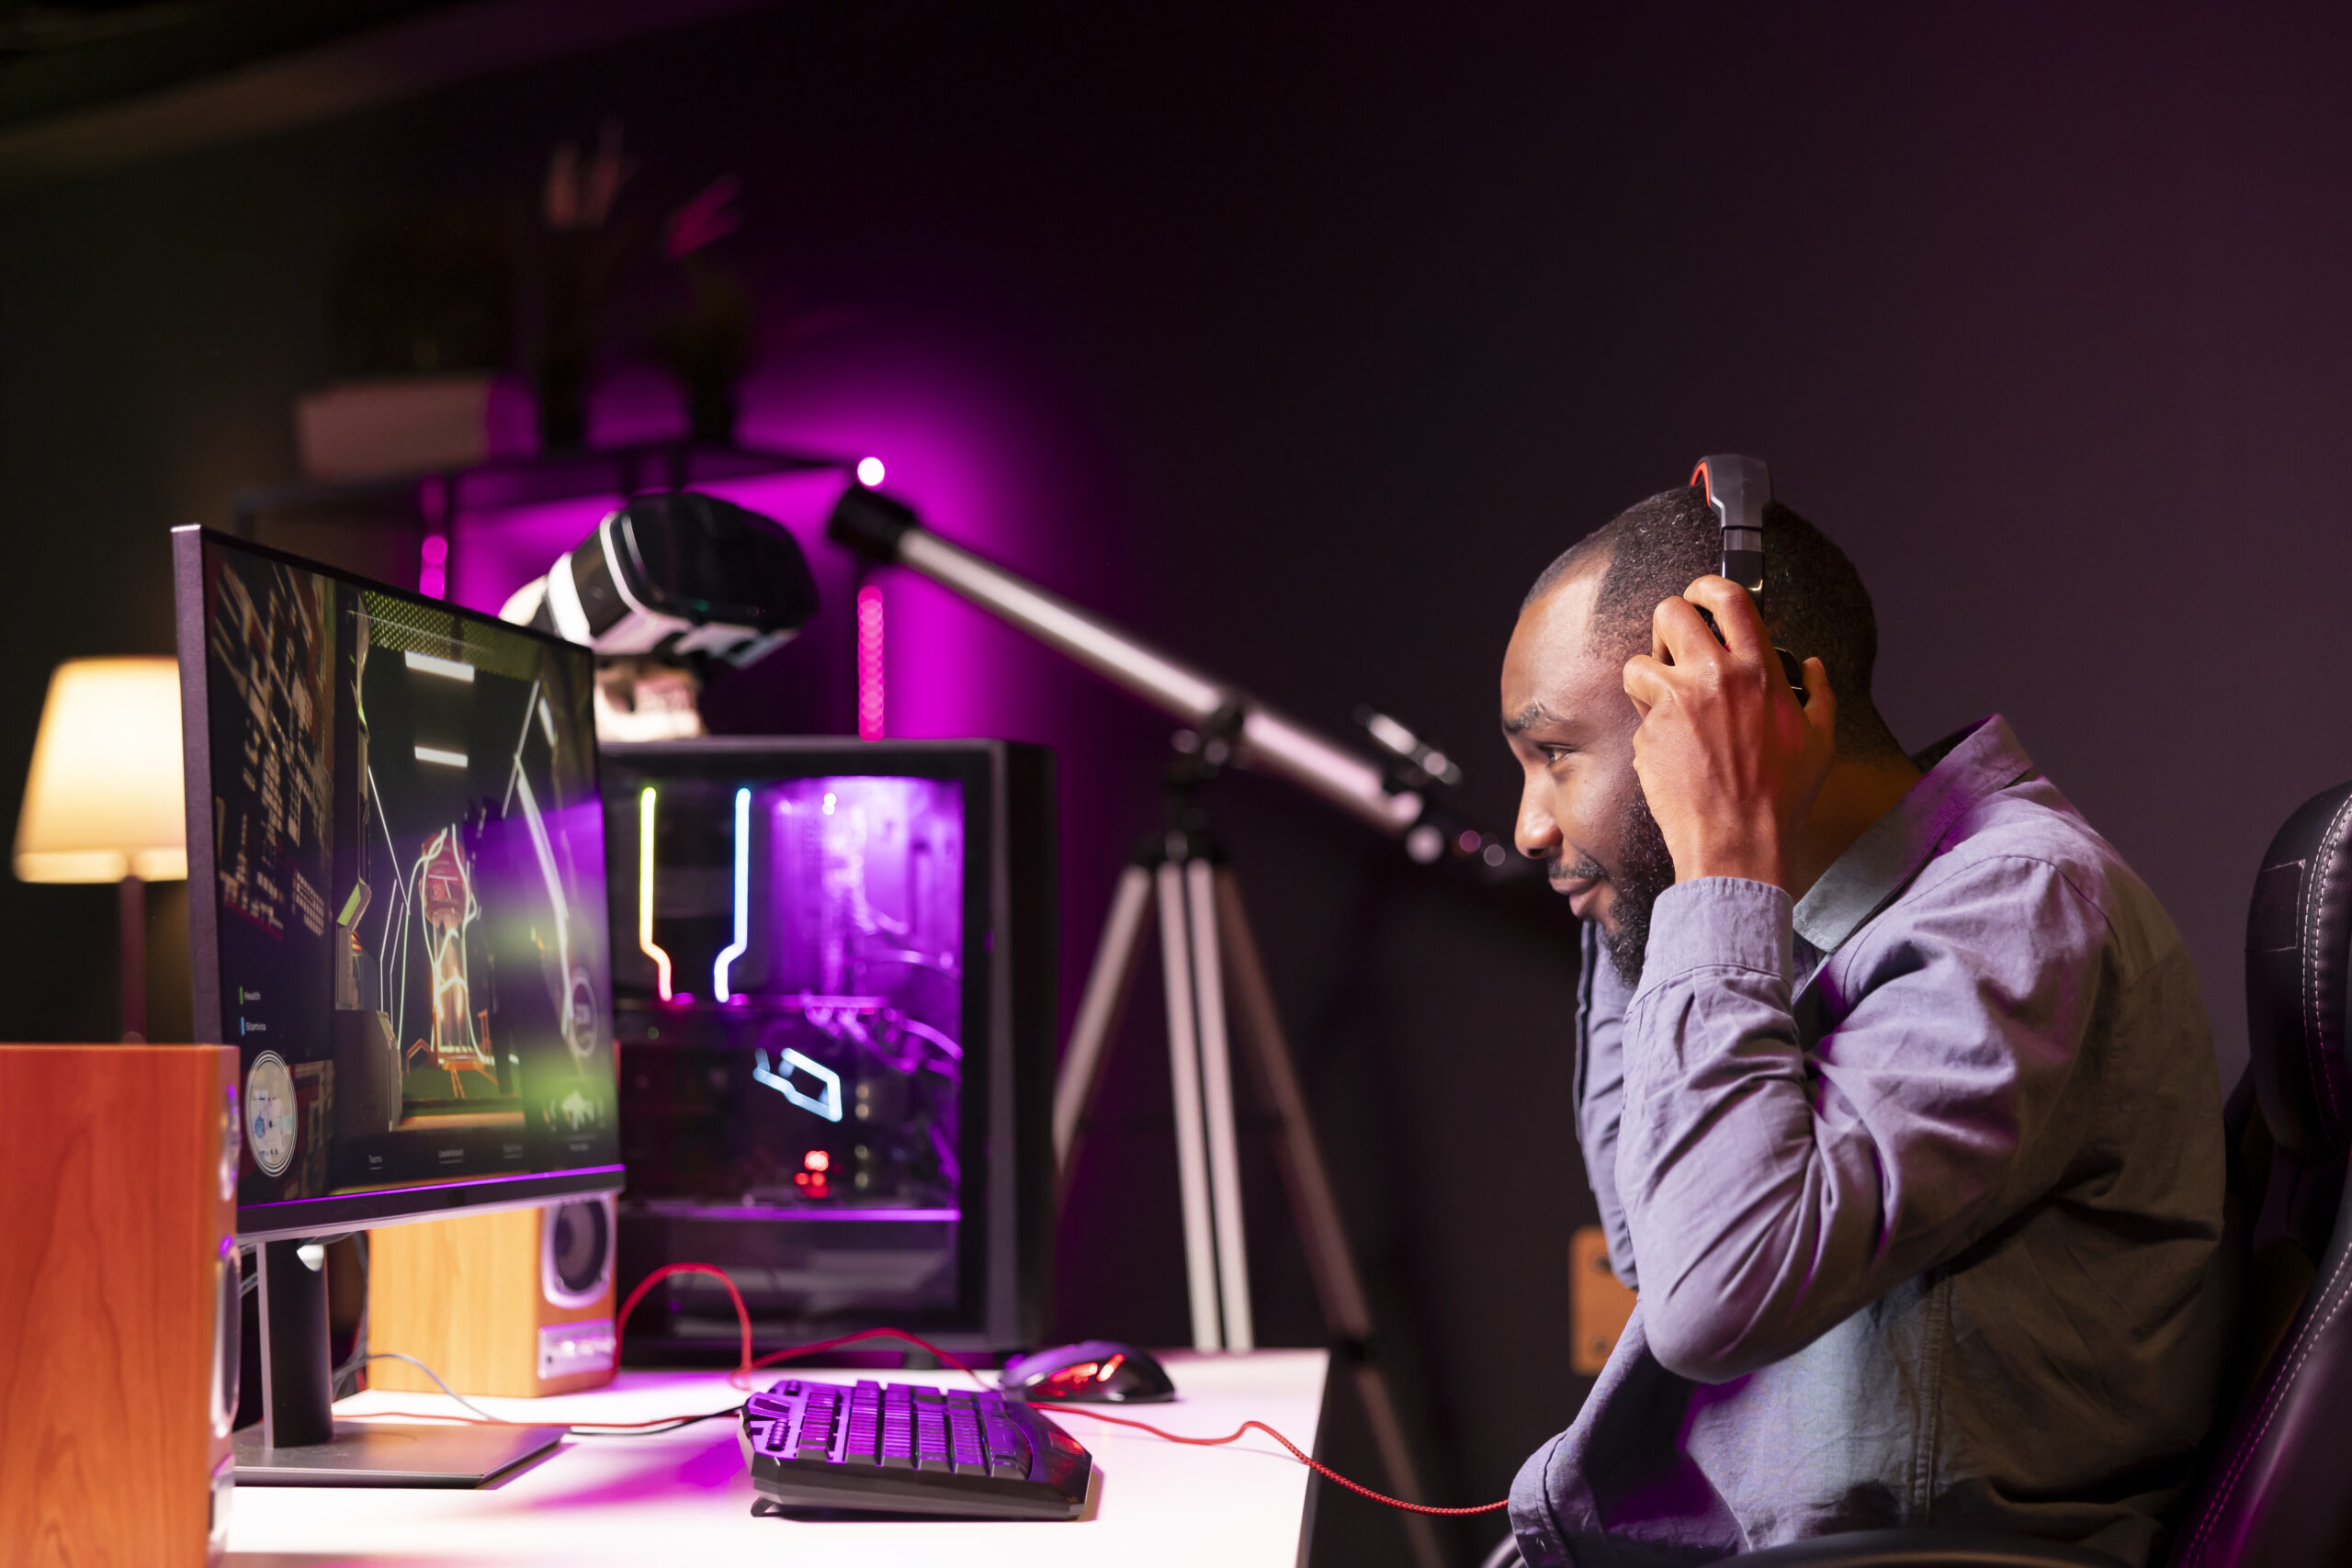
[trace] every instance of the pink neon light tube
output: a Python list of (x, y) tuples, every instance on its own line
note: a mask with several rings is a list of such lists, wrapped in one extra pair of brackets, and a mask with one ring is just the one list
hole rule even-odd
[(857, 652), (856, 664), (857, 694), (857, 730), (860, 740), (871, 741), (882, 739), (885, 732), (884, 644), (884, 607), (880, 588), (869, 583), (859, 590), (856, 602)]

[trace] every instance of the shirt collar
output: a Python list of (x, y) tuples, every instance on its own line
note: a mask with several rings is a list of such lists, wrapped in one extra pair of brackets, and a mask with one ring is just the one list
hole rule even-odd
[(1796, 933), (1821, 954), (1832, 953), (1912, 879), (1959, 818), (1974, 806), (2035, 770), (2005, 718), (1996, 714), (1936, 743), (1913, 759), (1927, 770), (1894, 807), (1863, 832), (1794, 906), (1792, 923)]

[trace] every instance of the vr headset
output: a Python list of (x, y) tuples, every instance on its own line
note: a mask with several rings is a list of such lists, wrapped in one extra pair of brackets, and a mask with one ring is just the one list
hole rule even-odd
[(739, 667), (753, 664), (794, 636), (817, 612), (817, 592), (807, 560), (790, 533), (772, 520), (707, 494), (678, 491), (641, 494), (603, 519), (586, 540), (560, 557), (546, 575), (517, 591), (501, 610), (502, 618), (589, 646), (601, 655), (679, 659), (703, 654)]

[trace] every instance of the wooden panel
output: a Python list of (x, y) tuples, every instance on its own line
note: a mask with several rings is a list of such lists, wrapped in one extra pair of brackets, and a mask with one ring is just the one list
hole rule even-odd
[[(540, 1286), (541, 1229), (554, 1211), (537, 1207), (414, 1223), (370, 1232), (369, 1349), (410, 1354), (432, 1366), (458, 1393), (529, 1397), (599, 1386), (610, 1381), (610, 1371), (541, 1380), (537, 1374), (538, 1331), (542, 1325), (611, 1317), (615, 1306), (610, 1286), (588, 1306), (562, 1307), (546, 1300)], [(370, 1388), (436, 1393), (429, 1379), (402, 1362), (375, 1361), (368, 1368)]]
[(0, 1229), (8, 1259), (0, 1271), (0, 1544), (9, 1563), (79, 1568), (177, 1568), (207, 1562), (213, 1473), (229, 1460), (230, 1441), (212, 1421), (220, 1258), (234, 1227), (234, 1190), (223, 1191), (223, 1155), (232, 1124), (237, 1052), (222, 1046), (0, 1044)]
[(1602, 1369), (1632, 1314), (1636, 1296), (1617, 1279), (1610, 1266), (1604, 1233), (1599, 1226), (1581, 1226), (1572, 1235), (1570, 1255), (1572, 1371), (1580, 1376), (1597, 1376)]

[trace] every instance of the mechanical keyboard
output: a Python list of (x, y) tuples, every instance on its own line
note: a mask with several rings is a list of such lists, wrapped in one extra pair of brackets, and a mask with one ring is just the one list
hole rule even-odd
[(1023, 1403), (989, 1392), (949, 1390), (863, 1380), (853, 1386), (788, 1378), (746, 1401), (738, 1435), (763, 1510), (828, 1509), (1037, 1519), (1074, 1519), (1084, 1509), (1092, 1463), (1087, 1450), (1058, 1426)]

